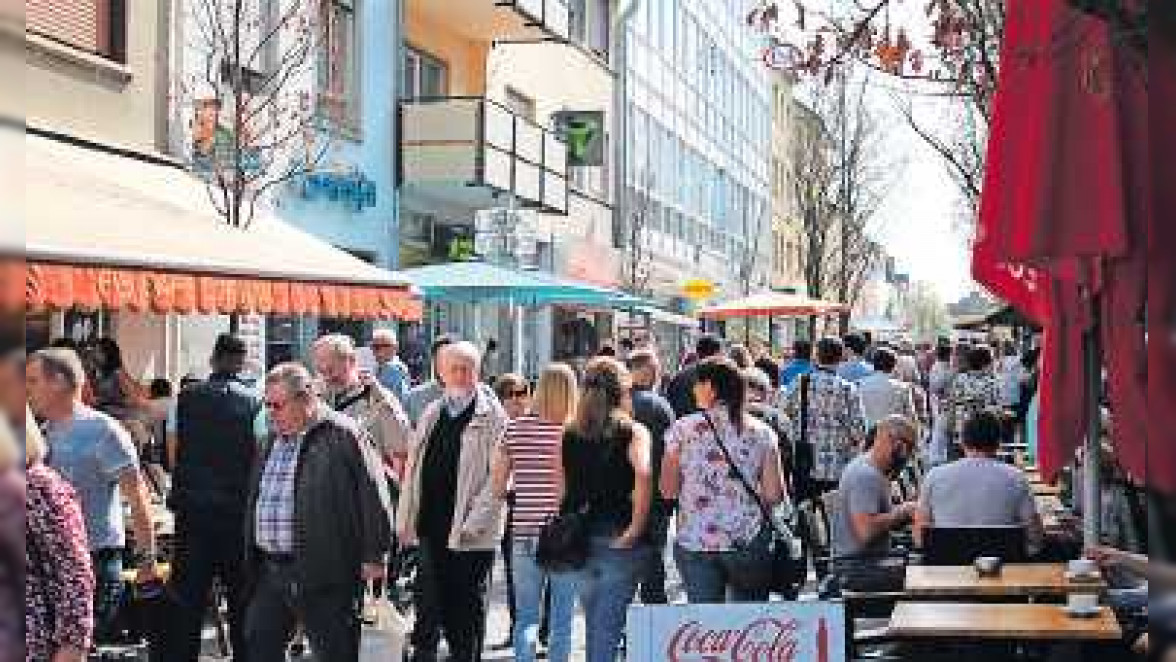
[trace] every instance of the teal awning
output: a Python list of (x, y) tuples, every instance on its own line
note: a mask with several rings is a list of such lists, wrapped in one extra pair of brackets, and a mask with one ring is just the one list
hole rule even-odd
[(564, 304), (616, 308), (626, 308), (649, 304), (644, 300), (615, 290), (568, 279), (544, 272), (527, 271), (481, 262), (454, 262), (418, 267), (402, 271), (397, 274), (419, 288), (428, 302), (510, 302), (526, 305)]

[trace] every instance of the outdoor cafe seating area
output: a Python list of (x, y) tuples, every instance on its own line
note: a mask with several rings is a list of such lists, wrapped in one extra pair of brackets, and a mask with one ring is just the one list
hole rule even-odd
[[(922, 549), (909, 548), (894, 555), (894, 564), (881, 563), (860, 591), (843, 588), (839, 593), (846, 610), (848, 659), (925, 662), (972, 660), (1089, 660), (1098, 662), (1136, 659), (1125, 642), (1124, 626), (1107, 602), (1108, 582), (1093, 562), (1081, 558), (1081, 534), (1062, 485), (1046, 483), (1034, 467), (1024, 464), (1020, 449), (1010, 449), (1009, 457), (1029, 478), (1047, 535), (1046, 549), (1037, 558), (1026, 558), (1025, 531), (1019, 527), (977, 527), (928, 530)], [(916, 462), (895, 483), (896, 496), (916, 494), (923, 470)], [(896, 544), (907, 547), (911, 541), (899, 533)]]

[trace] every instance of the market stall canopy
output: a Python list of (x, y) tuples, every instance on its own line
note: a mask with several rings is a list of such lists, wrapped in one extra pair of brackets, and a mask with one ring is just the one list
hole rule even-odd
[(718, 319), (764, 316), (817, 316), (843, 312), (849, 309), (843, 304), (810, 298), (801, 294), (778, 292), (764, 292), (702, 309), (697, 313), (700, 317)]
[(473, 261), (445, 263), (418, 267), (400, 272), (406, 279), (421, 290), (428, 301), (477, 302), (510, 302), (527, 305), (562, 304), (622, 308), (644, 305), (648, 302), (616, 290), (563, 278), (550, 274)]
[(158, 156), (141, 155), (32, 131), (26, 139), (24, 236), (4, 239), (6, 252), (19, 254), (23, 262), (6, 268), (24, 271), (25, 303), (29, 309), (104, 308), (147, 312), (299, 314), (357, 318), (420, 319), (421, 303), (403, 278), (353, 256), (271, 216), (260, 213), (247, 229), (229, 227), (215, 212), (205, 185), (178, 165)]

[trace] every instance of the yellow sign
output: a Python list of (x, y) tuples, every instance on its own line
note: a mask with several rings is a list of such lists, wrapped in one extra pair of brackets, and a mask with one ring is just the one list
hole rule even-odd
[(716, 287), (714, 283), (708, 280), (699, 278), (692, 278), (685, 281), (682, 286), (683, 295), (694, 300), (708, 299), (716, 293)]

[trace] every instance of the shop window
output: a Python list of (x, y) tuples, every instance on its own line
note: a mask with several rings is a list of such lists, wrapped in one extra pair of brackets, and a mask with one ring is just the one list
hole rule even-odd
[(120, 63), (126, 63), (126, 0), (26, 0), (25, 7), (26, 31)]

